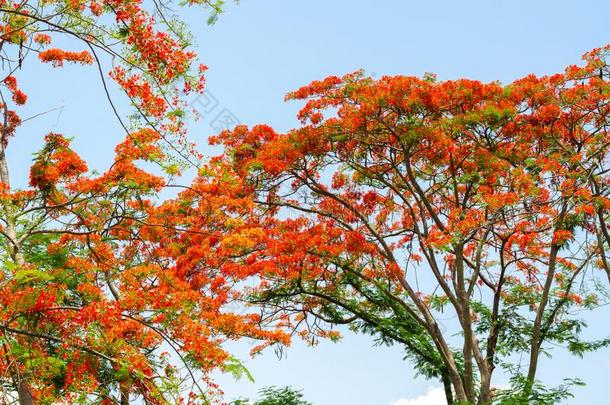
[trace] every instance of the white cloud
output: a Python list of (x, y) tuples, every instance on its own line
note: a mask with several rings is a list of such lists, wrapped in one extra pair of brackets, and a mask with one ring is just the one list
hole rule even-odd
[(445, 405), (447, 404), (444, 391), (442, 388), (430, 388), (427, 394), (419, 396), (414, 399), (401, 399), (392, 403), (391, 405)]

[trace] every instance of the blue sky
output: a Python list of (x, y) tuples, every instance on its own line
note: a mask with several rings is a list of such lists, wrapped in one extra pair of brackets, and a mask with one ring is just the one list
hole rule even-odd
[[(313, 80), (362, 68), (375, 75), (394, 74), (417, 75), (432, 71), (442, 79), (466, 77), (487, 81), (498, 80), (506, 83), (528, 73), (545, 74), (560, 71), (567, 65), (578, 63), (583, 52), (610, 42), (610, 1), (510, 1), (306, 0), (242, 0), (239, 6), (231, 6), (214, 27), (205, 26), (206, 14), (194, 7), (183, 12), (199, 45), (201, 60), (209, 66), (208, 88), (218, 103), (215, 109), (200, 122), (191, 124), (191, 138), (202, 144), (215, 131), (210, 124), (215, 115), (227, 110), (243, 124), (268, 123), (281, 131), (296, 126), (295, 114), (300, 104), (283, 102), (284, 94)], [(429, 392), (430, 384), (421, 378), (414, 378), (412, 367), (404, 361), (399, 347), (373, 347), (370, 337), (347, 334), (341, 344), (323, 343), (312, 349), (298, 342), (287, 353), (287, 358), (280, 361), (270, 352), (246, 363), (256, 380), (255, 384), (225, 376), (220, 379), (230, 397), (253, 396), (260, 387), (271, 385), (291, 385), (304, 389), (307, 398), (317, 405), (389, 405), (400, 399), (416, 398)], [(45, 133), (52, 130), (75, 136), (75, 147), (97, 168), (108, 160), (121, 133), (103, 100), (101, 87), (90, 86), (97, 81), (94, 71), (75, 66), (52, 72), (48, 66), (34, 64), (22, 73), (36, 78), (24, 87), (32, 96), (28, 109), (35, 113), (62, 106), (59, 110), (26, 124), (9, 149), (11, 167), (20, 184), (25, 180), (27, 163)], [(540, 376), (550, 383), (558, 383), (565, 374), (582, 377), (589, 385), (578, 390), (572, 404), (604, 405), (610, 374), (609, 351), (605, 351), (580, 360), (558, 353), (554, 361), (542, 360)], [(592, 336), (610, 335), (607, 325), (608, 311), (591, 315)], [(237, 344), (233, 349), (246, 359), (247, 344)]]

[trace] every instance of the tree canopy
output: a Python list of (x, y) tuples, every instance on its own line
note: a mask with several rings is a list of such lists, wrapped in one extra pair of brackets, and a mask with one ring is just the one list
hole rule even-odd
[[(246, 337), (258, 340), (262, 346), (287, 341), (286, 334), (261, 326), (258, 314), (234, 310), (242, 276), (220, 272), (221, 255), (203, 265), (202, 257), (208, 258), (208, 247), (224, 243), (226, 228), (240, 219), (215, 192), (214, 183), (179, 184), (180, 172), (186, 168), (204, 168), (202, 157), (185, 137), (186, 95), (203, 91), (205, 66), (198, 64), (186, 30), (162, 3), (127, 0), (92, 1), (29, 1), (0, 3), (3, 74), (0, 90), (2, 121), (0, 128), (0, 235), (0, 258), (0, 383), (6, 404), (16, 400), (21, 404), (82, 403), (125, 404), (137, 396), (147, 404), (220, 402), (221, 391), (209, 376), (216, 369), (239, 375), (247, 372), (239, 361), (223, 348), (224, 341)], [(113, 111), (125, 134), (103, 172), (91, 172), (63, 134), (47, 133), (30, 169), (29, 188), (12, 188), (7, 161), (12, 137), (20, 136), (20, 108), (32, 97), (44, 97), (44, 93), (26, 95), (19, 86), (29, 78), (20, 76), (23, 64), (49, 63), (49, 72), (71, 63), (96, 71), (107, 97), (97, 102)], [(130, 101), (131, 111), (117, 108), (118, 89)], [(207, 6), (217, 15), (221, 2), (192, 2)], [(174, 198), (161, 198), (170, 190), (183, 190)], [(229, 203), (243, 205), (236, 193)]]
[[(564, 345), (577, 355), (608, 345), (608, 340), (582, 341), (580, 331), (586, 324), (573, 311), (603, 304), (603, 286), (608, 280), (608, 168), (609, 69), (606, 60), (609, 47), (586, 53), (583, 66), (569, 66), (564, 73), (540, 77), (530, 75), (506, 85), (464, 79), (439, 82), (432, 74), (422, 77), (388, 76), (375, 80), (359, 72), (314, 82), (288, 95), (288, 99), (306, 101), (298, 116), (304, 125), (282, 134), (265, 125), (225, 131), (213, 140), (227, 148), (222, 158), (259, 205), (250, 214), (251, 236), (235, 265), (256, 272), (263, 280), (250, 298), (270, 315), (284, 317), (288, 328), (303, 335), (337, 338), (334, 326), (344, 324), (373, 335), (382, 342), (402, 345), (419, 373), (443, 382), (448, 403), (486, 403), (503, 398), (508, 403), (529, 403), (544, 397), (547, 404), (569, 395), (566, 386), (544, 389), (537, 380), (538, 358), (554, 344)], [(491, 381), (497, 366), (513, 377), (511, 390), (501, 392)], [(454, 318), (450, 325), (440, 325), (439, 318)]]

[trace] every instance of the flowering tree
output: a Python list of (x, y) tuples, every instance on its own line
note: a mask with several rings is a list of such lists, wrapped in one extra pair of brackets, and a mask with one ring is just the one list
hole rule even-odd
[[(250, 295), (270, 317), (281, 316), (286, 327), (305, 336), (339, 337), (332, 326), (346, 324), (355, 330), (375, 335), (381, 342), (403, 345), (419, 374), (442, 381), (448, 403), (553, 403), (569, 394), (567, 384), (551, 390), (537, 382), (538, 359), (553, 344), (562, 344), (578, 355), (608, 345), (608, 340), (585, 342), (578, 335), (584, 324), (572, 311), (593, 308), (600, 302), (596, 286), (610, 275), (608, 264), (608, 168), (609, 70), (605, 60), (609, 47), (587, 53), (584, 66), (570, 66), (564, 73), (544, 77), (528, 76), (505, 86), (469, 80), (439, 81), (433, 76), (368, 78), (360, 72), (315, 82), (290, 94), (287, 99), (307, 100), (299, 114), (304, 126), (280, 135), (267, 126), (243, 127), (221, 133), (214, 141), (225, 145), (226, 155), (217, 159), (233, 167), (234, 177), (259, 205), (250, 214), (250, 237), (233, 266), (259, 274), (263, 282)], [(499, 365), (511, 376), (511, 389), (495, 390), (492, 376)]]
[[(159, 198), (164, 189), (180, 187), (175, 180), (184, 166), (196, 166), (205, 172), (200, 156), (186, 139), (182, 116), (186, 115), (184, 95), (202, 91), (205, 66), (193, 67), (195, 57), (186, 34), (164, 6), (154, 0), (149, 7), (137, 0), (27, 1), (1, 3), (0, 45), (3, 70), (0, 91), (2, 120), (0, 124), (0, 252), (3, 264), (0, 273), (0, 381), (4, 403), (17, 401), (21, 404), (79, 403), (126, 404), (137, 395), (147, 404), (176, 403), (209, 403), (216, 400), (218, 391), (208, 374), (217, 368), (239, 374), (243, 366), (221, 347), (226, 340), (250, 336), (264, 345), (285, 341), (284, 334), (260, 327), (257, 314), (231, 312), (231, 303), (239, 297), (240, 275), (221, 273), (222, 256), (209, 256), (209, 247), (225, 244), (225, 228), (240, 223), (239, 212), (229, 206), (248, 206), (236, 191), (230, 200), (214, 191), (219, 187), (210, 181), (193, 183), (172, 199)], [(116, 155), (102, 174), (92, 173), (62, 134), (49, 133), (30, 170), (30, 188), (11, 188), (7, 159), (11, 137), (18, 136), (21, 122), (19, 109), (29, 98), (19, 88), (21, 65), (37, 61), (56, 67), (77, 63), (97, 71), (107, 96), (106, 102), (125, 130), (125, 140), (116, 147)], [(133, 105), (129, 124), (113, 100), (120, 89)], [(221, 3), (204, 0), (195, 3), (211, 6), (215, 17)]]

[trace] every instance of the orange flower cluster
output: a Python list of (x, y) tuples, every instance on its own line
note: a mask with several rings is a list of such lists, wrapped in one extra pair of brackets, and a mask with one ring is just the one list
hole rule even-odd
[(84, 65), (93, 64), (94, 60), (90, 53), (87, 51), (76, 52), (70, 51), (66, 51), (56, 48), (44, 50), (39, 53), (39, 58), (42, 62), (46, 62), (50, 63), (55, 67), (59, 67), (63, 66), (64, 62), (68, 62), (84, 64)]
[(18, 105), (22, 105), (26, 103), (27, 99), (27, 95), (17, 87), (17, 81), (14, 76), (10, 75), (4, 79), (4, 83), (9, 90), (12, 94), (12, 100)]
[(59, 134), (52, 133), (45, 136), (46, 145), (44, 149), (38, 156), (35, 162), (30, 169), (30, 184), (34, 187), (44, 190), (49, 190), (54, 187), (59, 182), (73, 180), (88, 170), (87, 166), (74, 151), (69, 148), (69, 142), (66, 138)]
[(40, 33), (36, 33), (33, 38), (34, 42), (35, 42), (41, 45), (49, 45), (51, 42), (51, 38), (48, 34)]
[(143, 80), (141, 76), (137, 75), (127, 75), (126, 71), (120, 67), (116, 67), (111, 73), (111, 77), (123, 88), (129, 97), (138, 103), (145, 113), (157, 118), (161, 118), (167, 110), (168, 106), (164, 98), (160, 95), (156, 94), (151, 85), (148, 81)]

